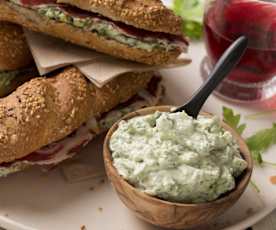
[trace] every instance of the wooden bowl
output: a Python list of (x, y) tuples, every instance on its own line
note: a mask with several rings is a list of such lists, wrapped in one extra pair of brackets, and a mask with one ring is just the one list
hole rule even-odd
[[(130, 184), (119, 175), (116, 169), (113, 165), (111, 153), (109, 147), (109, 141), (112, 135), (117, 128), (119, 122), (117, 122), (109, 131), (105, 139), (104, 146), (104, 158), (105, 166), (108, 177), (123, 203), (130, 209), (140, 218), (154, 225), (172, 229), (181, 229), (197, 227), (212, 221), (227, 210), (230, 207), (238, 200), (246, 188), (250, 180), (253, 164), (251, 155), (244, 140), (232, 129), (224, 123), (221, 123), (223, 127), (231, 132), (238, 142), (241, 152), (242, 157), (247, 161), (248, 167), (237, 180), (235, 189), (216, 200), (211, 202), (195, 204), (176, 203), (165, 201), (149, 195), (137, 189)], [(127, 120), (134, 117), (144, 115), (151, 114), (157, 111), (170, 111), (171, 106), (159, 106), (140, 110), (129, 114), (124, 117), (123, 120)], [(202, 113), (203, 115), (212, 116), (212, 115), (206, 113)]]

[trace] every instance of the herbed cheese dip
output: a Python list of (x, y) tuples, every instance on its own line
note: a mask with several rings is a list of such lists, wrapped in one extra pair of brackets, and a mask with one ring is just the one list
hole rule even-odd
[(221, 195), (235, 188), (235, 178), (239, 176), (247, 167), (247, 163), (241, 158), (238, 144), (231, 133), (221, 127), (219, 119), (216, 117), (209, 118), (204, 116), (199, 116), (197, 120), (193, 119), (184, 112), (175, 113), (159, 112), (152, 114), (133, 118), (127, 121), (121, 121), (117, 129), (112, 136), (110, 142), (110, 150), (112, 151), (113, 163), (119, 174), (131, 184), (140, 190), (150, 195), (158, 197), (168, 201), (176, 202), (195, 203), (212, 201), (216, 199)]

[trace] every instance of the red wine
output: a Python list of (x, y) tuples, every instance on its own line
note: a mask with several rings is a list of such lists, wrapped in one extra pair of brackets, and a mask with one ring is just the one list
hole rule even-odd
[(254, 0), (217, 0), (213, 5), (212, 3), (205, 15), (204, 25), (205, 27), (205, 37), (208, 55), (212, 64), (216, 63), (223, 53), (235, 39), (242, 35), (249, 37), (249, 47), (237, 68), (230, 74), (228, 79), (240, 83), (257, 83), (267, 81), (276, 76), (276, 3), (274, 2)]

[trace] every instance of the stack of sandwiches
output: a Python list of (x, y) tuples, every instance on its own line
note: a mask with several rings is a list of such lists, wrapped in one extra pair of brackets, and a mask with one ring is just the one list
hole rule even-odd
[(96, 50), (116, 57), (147, 64), (166, 64), (175, 61), (180, 54), (186, 50), (188, 43), (181, 34), (181, 20), (157, 0), (144, 1), (140, 0), (6, 0), (0, 0), (0, 20), (9, 21), (0, 23), (0, 155), (0, 176), (5, 176), (11, 173), (17, 172), (33, 165), (52, 166), (74, 156), (84, 146), (97, 135), (104, 132), (115, 122), (127, 113), (143, 107), (155, 105), (159, 103), (164, 93), (160, 78), (155, 72), (134, 73), (127, 73), (119, 76), (100, 88), (91, 83), (76, 67), (67, 67), (42, 77), (38, 77), (31, 54), (26, 43), (22, 30), (18, 25), (10, 24), (10, 22), (18, 24), (32, 30), (58, 37), (70, 42)]

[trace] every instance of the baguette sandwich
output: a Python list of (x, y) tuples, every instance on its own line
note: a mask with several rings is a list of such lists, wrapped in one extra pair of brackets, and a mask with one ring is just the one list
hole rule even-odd
[(141, 0), (0, 0), (0, 20), (7, 20), (21, 25), (31, 30), (48, 34), (82, 46), (84, 46), (117, 57), (148, 64), (168, 64), (174, 62), (179, 55), (187, 49), (188, 43), (181, 32), (181, 19), (170, 10), (165, 7), (160, 0), (149, 0), (145, 1)]
[(69, 67), (45, 77), (39, 77), (35, 69), (32, 57), (26, 42), (22, 29), (15, 25), (0, 21), (0, 141), (0, 177), (20, 171), (33, 165), (46, 166), (52, 166), (72, 157), (84, 146), (97, 135), (105, 131), (115, 122), (128, 112), (147, 106), (154, 105), (159, 101), (162, 95), (162, 89), (159, 78), (152, 72), (140, 73), (127, 73), (116, 78), (102, 88), (98, 88), (86, 79), (77, 68)]
[(158, 103), (162, 95), (163, 90), (160, 84), (160, 80), (153, 72), (139, 73), (129, 73), (119, 76), (101, 88), (98, 88), (87, 80), (76, 67), (69, 67), (59, 72), (47, 77), (38, 77), (26, 82), (9, 95), (0, 100), (0, 177), (20, 171), (33, 165), (46, 166), (53, 166), (65, 160), (74, 156), (84, 146), (97, 135), (105, 131), (115, 122), (127, 113), (143, 107), (154, 105)]

